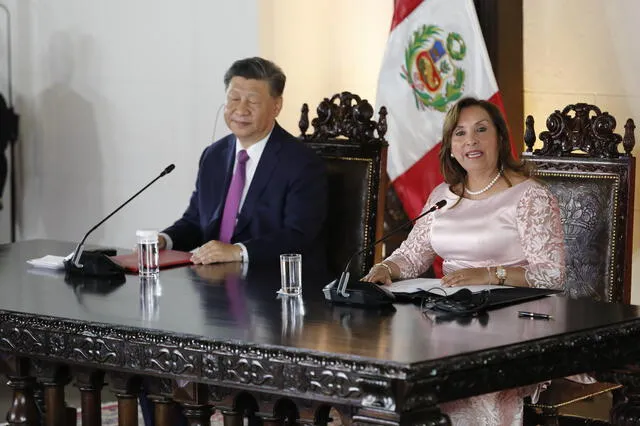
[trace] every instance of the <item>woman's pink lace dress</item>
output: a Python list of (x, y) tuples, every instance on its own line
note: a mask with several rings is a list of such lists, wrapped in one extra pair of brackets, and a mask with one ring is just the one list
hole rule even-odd
[[(431, 193), (425, 209), (442, 199), (447, 199), (447, 205), (442, 209), (417, 221), (407, 240), (387, 259), (400, 266), (401, 278), (412, 278), (420, 275), (429, 268), (437, 254), (444, 259), (443, 270), (445, 274), (463, 268), (494, 266), (520, 266), (524, 268), (526, 280), (530, 286), (561, 289), (565, 279), (564, 235), (556, 199), (545, 187), (531, 178), (486, 199), (480, 200), (463, 199), (453, 208), (459, 197), (450, 191), (447, 184), (441, 184)], [(537, 393), (539, 386), (534, 385), (441, 404), (441, 410), (449, 415), (454, 425), (522, 425), (523, 397)]]

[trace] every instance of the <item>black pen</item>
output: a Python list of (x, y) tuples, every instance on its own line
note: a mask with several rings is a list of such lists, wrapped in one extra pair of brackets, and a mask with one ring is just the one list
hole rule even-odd
[(532, 312), (522, 311), (518, 311), (518, 316), (520, 317), (524, 317), (534, 319), (550, 319), (554, 318), (552, 316), (548, 314)]

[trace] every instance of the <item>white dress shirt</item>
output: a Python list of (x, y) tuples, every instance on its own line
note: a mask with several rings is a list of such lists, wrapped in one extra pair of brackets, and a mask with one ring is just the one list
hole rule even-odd
[[(248, 148), (246, 150), (249, 157), (245, 166), (245, 183), (238, 209), (239, 213), (242, 208), (261, 157), (273, 129), (272, 129), (266, 137), (253, 144)], [(242, 250), (242, 262), (248, 263), (248, 253), (246, 247), (241, 243), (236, 243)], [(164, 237), (166, 244), (166, 249), (170, 250), (173, 246), (173, 242), (170, 236), (165, 233), (159, 233)], [(237, 159), (238, 152), (244, 148), (235, 137), (235, 158)], [(234, 167), (231, 176), (235, 172), (237, 165), (237, 161), (234, 161)]]

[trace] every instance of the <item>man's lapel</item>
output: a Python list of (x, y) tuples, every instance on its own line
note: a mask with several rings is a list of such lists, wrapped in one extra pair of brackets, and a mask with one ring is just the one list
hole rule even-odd
[(266, 144), (252, 180), (247, 195), (240, 212), (236, 226), (234, 231), (234, 235), (240, 233), (249, 223), (258, 200), (259, 200), (270, 180), (270, 178), (277, 165), (279, 160), (278, 153), (281, 147), (280, 137), (281, 128), (276, 124), (269, 139)]
[[(228, 188), (231, 180), (235, 158), (235, 136), (229, 136), (222, 156), (225, 160), (221, 167), (217, 167), (213, 172), (212, 180), (213, 184), (212, 191), (212, 201), (215, 208), (209, 222), (210, 225), (215, 223), (220, 220), (223, 212)], [(215, 184), (222, 181), (223, 185)]]

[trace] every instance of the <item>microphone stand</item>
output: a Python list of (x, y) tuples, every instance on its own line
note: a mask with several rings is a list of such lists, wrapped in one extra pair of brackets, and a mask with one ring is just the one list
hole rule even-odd
[(83, 238), (77, 246), (71, 259), (71, 263), (76, 267), (80, 269), (84, 266), (79, 263), (80, 259), (82, 253), (84, 248), (84, 244), (87, 238), (90, 234), (107, 220), (120, 210), (136, 197), (159, 179), (169, 173), (175, 168), (175, 164), (171, 164), (162, 171), (162, 173), (155, 178), (132, 196), (122, 204), (115, 210), (93, 227), (85, 234)]
[[(337, 281), (337, 285), (333, 288), (335, 281), (329, 284), (324, 290), (325, 294), (325, 298), (335, 302), (350, 303), (348, 299), (351, 297), (351, 293), (347, 292), (350, 275), (349, 268), (352, 262), (355, 257), (372, 249), (378, 244), (386, 240), (398, 232), (426, 215), (438, 210), (446, 205), (446, 200), (440, 200), (430, 208), (416, 217), (408, 221), (393, 229), (381, 238), (368, 245), (362, 249), (354, 253), (348, 260), (342, 273)], [(357, 290), (361, 293), (360, 300), (350, 302), (355, 304), (376, 303), (380, 305), (393, 302), (393, 295), (389, 291), (371, 283), (364, 283), (369, 285), (368, 291), (363, 288)]]

